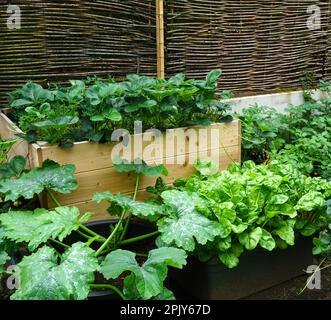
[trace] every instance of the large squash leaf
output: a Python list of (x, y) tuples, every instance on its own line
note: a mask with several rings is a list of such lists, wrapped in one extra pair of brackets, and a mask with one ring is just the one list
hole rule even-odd
[(82, 243), (78, 242), (64, 253), (59, 264), (56, 251), (52, 248), (46, 246), (40, 249), (35, 253), (30, 256), (25, 257), (18, 265), (19, 273), (19, 288), (11, 297), (12, 300), (83, 300), (87, 298), (90, 289), (90, 285), (94, 280), (94, 272), (98, 270), (98, 262), (94, 251)]
[(47, 159), (43, 164), (41, 168), (36, 168), (27, 173), (23, 173), (19, 178), (14, 180), (12, 179), (5, 180), (0, 183), (0, 192), (6, 195), (5, 201), (15, 201), (21, 197), (28, 199), (32, 199), (35, 195), (40, 193), (45, 189), (49, 189), (60, 193), (67, 194), (73, 192), (78, 186), (76, 179), (74, 178), (75, 166), (73, 165), (67, 165), (61, 166), (55, 162)]
[(173, 248), (164, 247), (150, 251), (147, 261), (141, 266), (137, 262), (135, 258), (135, 253), (121, 249), (114, 251), (107, 255), (101, 266), (101, 271), (106, 279), (117, 279), (123, 272), (128, 271), (132, 273), (124, 280), (124, 291), (127, 296), (136, 297), (138, 293), (142, 299), (146, 300), (164, 293), (165, 289), (163, 283), (167, 276), (168, 266), (178, 268), (182, 268), (186, 263), (187, 256), (184, 250)]
[(162, 193), (162, 197), (165, 203), (168, 207), (169, 212), (168, 216), (158, 221), (159, 230), (161, 233), (161, 240), (168, 244), (173, 244), (188, 251), (193, 251), (195, 248), (195, 238), (198, 243), (203, 245), (207, 243), (207, 241), (213, 241), (215, 237), (221, 235), (222, 231), (218, 223), (210, 220), (197, 211), (195, 207), (202, 203), (202, 199), (195, 194), (190, 194), (186, 192), (182, 192), (177, 190), (170, 190)]
[(46, 242), (50, 239), (54, 239), (58, 238), (61, 241), (74, 230), (78, 229), (81, 223), (86, 222), (90, 216), (84, 215), (81, 219), (79, 209), (75, 207), (60, 207), (48, 212), (46, 209), (37, 209), (34, 211), (14, 211), (0, 215), (0, 220), (4, 230), (4, 236), (9, 239), (19, 242), (25, 242), (29, 243), (29, 248), (32, 250), (36, 249), (39, 245)]
[(115, 195), (109, 192), (105, 192), (103, 193), (97, 193), (93, 195), (93, 200), (99, 203), (103, 201), (108, 201), (112, 205), (109, 211), (114, 214), (118, 212), (115, 207), (112, 212), (113, 205), (116, 205), (127, 211), (131, 212), (135, 216), (142, 218), (147, 218), (152, 221), (156, 221), (160, 216), (162, 212), (162, 207), (158, 205), (147, 203), (136, 201), (134, 201), (131, 197), (119, 194)]

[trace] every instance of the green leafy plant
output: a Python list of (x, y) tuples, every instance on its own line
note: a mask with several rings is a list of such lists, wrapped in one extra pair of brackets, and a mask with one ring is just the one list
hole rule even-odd
[(205, 80), (186, 80), (184, 74), (179, 74), (167, 80), (135, 75), (128, 75), (124, 81), (118, 82), (112, 79), (105, 80), (99, 79), (87, 79), (83, 81), (70, 81), (70, 86), (56, 85), (54, 89), (44, 89), (39, 84), (28, 83), (10, 95), (10, 106), (13, 110), (10, 116), (16, 121), (24, 132), (20, 136), (30, 142), (37, 141), (46, 141), (50, 143), (58, 143), (62, 146), (67, 147), (72, 146), (72, 142), (88, 140), (99, 142), (111, 141), (113, 131), (120, 128), (134, 132), (134, 121), (141, 121), (144, 129), (156, 128), (162, 130), (193, 125), (208, 125), (212, 122), (227, 121), (233, 119), (226, 113), (230, 108), (230, 104), (219, 101), (220, 99), (230, 97), (231, 93), (227, 91), (217, 94), (217, 83), (221, 75), (221, 70), (213, 70), (207, 75)]
[(258, 163), (263, 163), (272, 159), (280, 161), (286, 164), (296, 164), (303, 173), (330, 179), (331, 137), (331, 111), (330, 83), (323, 81), (320, 84), (320, 88), (324, 93), (324, 97), (318, 100), (313, 99), (310, 91), (305, 91), (305, 101), (302, 105), (296, 106), (291, 105), (286, 109), (286, 113), (282, 114), (271, 108), (259, 106), (254, 106), (244, 110), (241, 116), (239, 116), (243, 123), (242, 142), (245, 160), (252, 160)]
[[(91, 290), (111, 289), (124, 299), (174, 299), (173, 293), (163, 286), (167, 275), (168, 267), (182, 268), (186, 263), (187, 254), (184, 250), (168, 246), (152, 250), (147, 254), (138, 254), (144, 257), (143, 263), (136, 261), (137, 253), (120, 248), (130, 244), (157, 236), (159, 231), (127, 239), (126, 232), (132, 216), (157, 220), (163, 215), (163, 206), (136, 201), (140, 178), (143, 174), (151, 176), (167, 174), (167, 170), (162, 166), (150, 167), (144, 162), (131, 164), (123, 161), (116, 165), (117, 171), (135, 173), (137, 177), (136, 191), (133, 197), (121, 195), (113, 195), (109, 192), (95, 194), (94, 199), (99, 202), (107, 200), (110, 204), (109, 213), (120, 216), (117, 223), (111, 227), (109, 236), (105, 238), (84, 225), (93, 215), (89, 213), (81, 215), (77, 207), (62, 207), (56, 199), (53, 191), (65, 193), (71, 192), (78, 186), (74, 178), (74, 166), (68, 165), (62, 167), (51, 161), (46, 161), (41, 168), (37, 168), (21, 175), (15, 179), (6, 179), (0, 187), (8, 199), (13, 200), (22, 197), (29, 198), (45, 189), (58, 207), (49, 210), (43, 209), (37, 209), (33, 211), (11, 211), (0, 215), (0, 258), (1, 268), (11, 256), (10, 243), (26, 247), (29, 252), (17, 265), (18, 271), (16, 275), (19, 279), (20, 286), (10, 297), (15, 300), (83, 300), (87, 298)], [(67, 239), (73, 233), (77, 234), (83, 239), (69, 246)], [(109, 283), (95, 283), (95, 273), (101, 274)], [(112, 281), (125, 273), (123, 285), (118, 287)], [(128, 212), (129, 216), (125, 218)]]
[[(270, 251), (277, 248), (284, 249), (288, 246), (294, 246), (296, 236), (310, 236), (315, 234), (325, 225), (327, 213), (325, 201), (331, 197), (331, 183), (319, 178), (313, 178), (303, 175), (292, 166), (274, 163), (265, 165), (257, 165), (249, 161), (244, 163), (242, 167), (235, 164), (230, 166), (228, 170), (211, 174), (210, 169), (210, 161), (200, 161), (196, 164), (199, 173), (192, 176), (173, 190), (165, 191), (161, 194), (166, 207), (172, 207), (168, 217), (161, 219), (158, 223), (161, 234), (160, 243), (168, 243), (192, 252), (203, 262), (217, 255), (219, 260), (228, 267), (232, 268), (238, 265), (240, 256), (244, 250), (253, 250), (258, 246)], [(180, 212), (179, 216), (174, 215), (174, 211)]]

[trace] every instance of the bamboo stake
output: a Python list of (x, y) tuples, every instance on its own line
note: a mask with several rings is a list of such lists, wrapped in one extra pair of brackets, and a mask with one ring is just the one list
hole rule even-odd
[(157, 75), (160, 79), (165, 77), (165, 39), (164, 33), (165, 35), (164, 28), (164, 4), (163, 0), (156, 0), (156, 25), (157, 53)]

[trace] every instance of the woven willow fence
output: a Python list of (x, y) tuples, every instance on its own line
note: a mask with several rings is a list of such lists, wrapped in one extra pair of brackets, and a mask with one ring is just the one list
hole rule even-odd
[[(6, 10), (11, 1), (0, 1), (0, 100), (4, 98), (8, 92), (28, 80), (44, 82), (77, 78), (93, 75), (122, 77), (129, 73), (139, 73), (147, 75), (163, 75), (170, 76), (179, 72), (185, 72), (191, 77), (201, 78), (212, 68), (223, 68), (224, 74), (221, 84), (222, 89), (230, 89), (239, 94), (248, 94), (297, 88), (300, 83), (299, 78), (310, 73), (317, 78), (331, 78), (331, 0), (312, 1), (308, 0), (285, 0), (281, 1), (261, 0), (115, 0), (68, 0), (64, 1), (46, 0), (16, 0), (15, 4), (20, 5), (22, 17), (22, 26), (20, 30), (7, 30), (6, 23), (8, 16)], [(321, 28), (317, 30), (308, 30), (307, 21), (310, 15), (306, 9), (311, 5), (318, 5), (321, 10)]]

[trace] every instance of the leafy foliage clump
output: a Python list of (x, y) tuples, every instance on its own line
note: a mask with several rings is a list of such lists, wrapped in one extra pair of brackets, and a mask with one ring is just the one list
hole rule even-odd
[(280, 161), (285, 164), (293, 164), (305, 174), (316, 176), (321, 176), (327, 179), (331, 179), (331, 96), (330, 98), (331, 87), (329, 83), (321, 81), (320, 88), (324, 93), (324, 97), (319, 100), (315, 99), (305, 91), (306, 102), (298, 106), (289, 105), (284, 115), (271, 108), (256, 106), (246, 109), (240, 117), (243, 123), (243, 147), (245, 160), (252, 160), (258, 163), (266, 162), (272, 159)]
[[(279, 248), (284, 249), (289, 246), (293, 246), (297, 236), (312, 236), (331, 222), (329, 212), (326, 208), (326, 202), (331, 196), (331, 182), (318, 178), (307, 177), (289, 165), (278, 164), (256, 165), (252, 161), (245, 162), (243, 166), (231, 165), (228, 170), (210, 175), (208, 171), (210, 164), (206, 162), (206, 168), (202, 168), (201, 161), (196, 165), (200, 173), (192, 176), (182, 183), (178, 190), (166, 191), (162, 193), (166, 205), (178, 208), (181, 216), (189, 220), (181, 227), (179, 220), (172, 213), (170, 218), (177, 222), (160, 239), (166, 242), (170, 242), (189, 251), (194, 250), (195, 255), (204, 261), (218, 255), (219, 260), (228, 267), (232, 268), (238, 265), (240, 256), (244, 250), (254, 250), (258, 245), (269, 251)], [(195, 237), (198, 245), (191, 247), (192, 239), (188, 233), (194, 232), (195, 222), (203, 226), (203, 230), (196, 230)], [(162, 219), (159, 224), (161, 233), (164, 223)], [(182, 234), (184, 242), (180, 242)], [(204, 238), (204, 232), (209, 233)], [(181, 230), (176, 232), (177, 227)], [(200, 221), (203, 217), (204, 222)]]
[(229, 105), (218, 100), (229, 97), (231, 93), (226, 91), (221, 93), (216, 92), (217, 84), (222, 72), (218, 69), (210, 72), (204, 80), (187, 80), (184, 74), (179, 74), (167, 80), (135, 75), (128, 75), (125, 81), (117, 82), (112, 79), (104, 80), (98, 79), (82, 81), (70, 81), (70, 86), (64, 87), (59, 85), (54, 88), (44, 88), (34, 83), (28, 83), (10, 95), (10, 106), (13, 110), (12, 117), (24, 132), (21, 136), (29, 141), (46, 141), (50, 143), (58, 143), (65, 147), (71, 146), (73, 142), (87, 140), (99, 142), (111, 141), (112, 132), (119, 128), (134, 132), (134, 121), (141, 121), (144, 129), (156, 128), (162, 130), (193, 125), (206, 125), (228, 119), (226, 115)]

